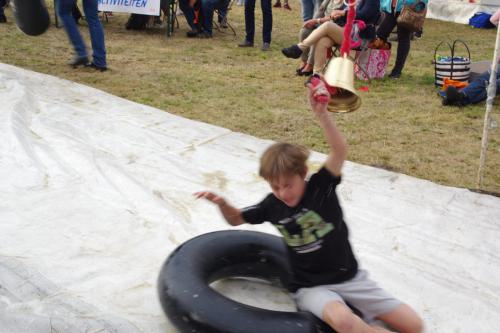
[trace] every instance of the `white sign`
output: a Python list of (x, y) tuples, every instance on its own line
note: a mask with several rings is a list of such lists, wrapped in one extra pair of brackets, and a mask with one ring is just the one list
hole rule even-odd
[(141, 14), (150, 15), (154, 15), (156, 16), (160, 14), (160, 0), (98, 0), (98, 11), (115, 12), (121, 12)]

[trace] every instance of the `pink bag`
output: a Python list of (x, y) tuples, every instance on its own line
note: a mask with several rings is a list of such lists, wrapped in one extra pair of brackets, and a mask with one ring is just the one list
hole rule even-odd
[(356, 51), (355, 60), (355, 66), (354, 70), (357, 78), (361, 80), (366, 80), (382, 78), (384, 77), (387, 65), (389, 61), (391, 50), (389, 49), (373, 49), (369, 48), (361, 51)]
[(366, 25), (364, 21), (360, 20), (355, 20), (352, 27), (351, 34), (351, 39), (350, 48), (352, 49), (356, 49), (360, 47), (362, 43), (362, 40), (360, 36), (360, 32), (366, 28)]

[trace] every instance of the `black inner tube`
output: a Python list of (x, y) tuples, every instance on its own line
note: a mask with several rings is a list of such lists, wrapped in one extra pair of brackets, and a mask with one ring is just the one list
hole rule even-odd
[(194, 238), (179, 246), (167, 259), (161, 270), (158, 281), (158, 291), (161, 304), (166, 315), (181, 333), (193, 332), (214, 333), (275, 333), (279, 332), (296, 333), (333, 333), (332, 329), (308, 312), (290, 312), (266, 310), (234, 301), (212, 289), (208, 284), (221, 279), (231, 277), (252, 277), (269, 281), (274, 284), (284, 286), (288, 285), (289, 268), (285, 246), (281, 238), (264, 233), (249, 231), (229, 230), (209, 233)]
[(26, 34), (32, 36), (36, 36), (40, 35), (46, 31), (50, 24), (50, 17), (44, 0), (11, 0), (12, 8), (17, 26)]

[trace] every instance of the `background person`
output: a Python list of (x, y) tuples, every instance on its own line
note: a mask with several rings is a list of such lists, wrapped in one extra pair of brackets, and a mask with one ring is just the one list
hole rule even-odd
[(201, 7), (203, 26), (203, 32), (200, 33), (198, 37), (205, 38), (212, 38), (212, 30), (214, 11), (218, 8), (220, 15), (223, 17), (219, 17), (219, 23), (222, 23), (226, 18), (227, 13), (227, 9), (229, 5), (229, 0), (201, 0)]
[[(296, 59), (300, 57), (304, 51), (310, 47), (315, 46), (314, 55), (314, 73), (321, 73), (327, 61), (327, 51), (335, 45), (342, 45), (344, 28), (327, 18), (327, 22), (321, 19), (322, 24), (312, 32), (308, 37), (298, 44), (282, 49), (282, 53), (287, 57)], [(359, 32), (358, 43), (361, 44), (360, 38), (367, 40), (372, 40), (375, 36), (375, 25), (380, 16), (380, 4), (379, 0), (357, 0), (356, 16), (354, 20), (360, 20), (366, 23), (366, 28)], [(334, 10), (330, 16), (337, 20), (347, 16), (347, 9), (343, 10)], [(353, 34), (351, 33), (352, 42), (354, 42)]]
[[(245, 0), (245, 25), (246, 35), (244, 41), (239, 44), (238, 43), (238, 47), (254, 47), (255, 23), (255, 4), (256, 0)], [(271, 0), (261, 0), (261, 5), (263, 20), (262, 36), (263, 42), (261, 50), (265, 51), (270, 50), (272, 27), (273, 20), (272, 13), (272, 9)]]
[(180, 9), (183, 13), (186, 20), (191, 29), (191, 30), (187, 32), (187, 37), (191, 38), (196, 37), (197, 37), (200, 31), (198, 27), (195, 22), (195, 13), (194, 9), (195, 1), (185, 0), (179, 0), (178, 4)]
[[(476, 77), (468, 86), (462, 89), (457, 89), (456, 87), (452, 86), (447, 87), (445, 91), (439, 93), (443, 99), (442, 101), (443, 105), (447, 105), (462, 106), (479, 103), (487, 99), (487, 89), (489, 85), (491, 73), (491, 69)], [(490, 19), (490, 22), (496, 26), (498, 26), (500, 18), (500, 9), (494, 13)], [(496, 95), (500, 94), (500, 71), (497, 69), (496, 84)]]
[[(280, 8), (282, 7), (281, 2), (280, 0), (277, 0), (273, 6), (273, 8)], [(291, 6), (290, 8), (288, 0), (284, 0), (284, 3), (283, 8), (289, 10), (291, 10)]]
[[(397, 17), (399, 16), (404, 4), (408, 5), (412, 5), (418, 2), (423, 2), (427, 7), (428, 0), (381, 0), (381, 10), (385, 13), (384, 18), (378, 28), (377, 32), (377, 36), (386, 42), (390, 34), (397, 25)], [(398, 44), (395, 64), (389, 76), (391, 78), (396, 79), (400, 77), (410, 50), (410, 46), (412, 34), (411, 31), (401, 26), (397, 26), (397, 40)]]
[(6, 0), (0, 0), (0, 23), (6, 23), (7, 21), (4, 11), (4, 7), (6, 6)]
[(322, 1), (323, 0), (301, 0), (302, 14), (302, 18), (304, 22), (305, 22), (313, 18), (314, 13), (316, 12), (320, 5)]
[[(481, 102), (487, 99), (487, 90), (489, 83), (491, 73), (491, 69), (476, 77), (466, 88), (458, 89), (453, 86), (448, 86), (445, 91), (439, 93), (443, 98), (442, 103), (443, 105), (460, 106), (464, 106)], [(500, 94), (500, 71), (497, 71), (496, 82), (496, 95)]]
[(93, 52), (93, 61), (89, 63), (86, 47), (75, 20), (72, 15), (76, 0), (57, 0), (57, 8), (58, 14), (62, 21), (68, 37), (74, 48), (76, 55), (68, 64), (75, 68), (79, 66), (87, 66), (102, 71), (107, 70), (105, 45), (104, 36), (104, 32), (98, 16), (98, 11), (97, 0), (82, 0), (83, 8), (88, 26)]
[[(325, 22), (332, 20), (340, 26), (345, 26), (345, 16), (340, 17), (335, 21), (332, 16), (335, 16), (335, 10), (344, 10), (346, 7), (343, 0), (324, 0), (319, 7), (313, 18), (305, 22), (299, 33), (299, 42), (301, 42), (310, 35), (312, 31)], [(296, 70), (296, 74), (300, 76), (308, 76), (313, 74), (314, 54), (315, 49), (313, 44), (309, 49), (305, 49), (302, 53), (300, 67)]]

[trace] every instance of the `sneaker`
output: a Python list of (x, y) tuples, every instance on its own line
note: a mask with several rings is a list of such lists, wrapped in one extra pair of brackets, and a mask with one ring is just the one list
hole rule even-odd
[(281, 8), (281, 3), (282, 2), (278, 1), (272, 6), (275, 8)]
[(288, 58), (292, 58), (296, 59), (300, 57), (301, 56), (303, 52), (298, 46), (299, 45), (292, 45), (292, 46), (285, 48), (282, 49), (282, 53)]
[(82, 57), (75, 56), (69, 63), (68, 61), (68, 65), (74, 68), (76, 68), (79, 66), (84, 66), (88, 65), (89, 61), (87, 57), (86, 56)]
[(292, 10), (288, 3), (285, 3), (283, 7), (283, 8), (288, 10)]
[(401, 72), (398, 72), (393, 70), (389, 75), (389, 78), (394, 79), (399, 79), (401, 75)]
[(270, 43), (268, 43), (264, 42), (261, 49), (263, 51), (270, 51)]
[(459, 106), (464, 105), (463, 100), (464, 102), (465, 95), (456, 88), (457, 87), (452, 86), (448, 86), (445, 91), (445, 94), (447, 105), (457, 105)]
[(92, 62), (93, 63), (87, 64), (84, 66), (88, 68), (94, 69), (101, 72), (107, 71), (107, 67), (105, 66), (99, 66)]
[(254, 45), (254, 43), (247, 40), (245, 40), (239, 44), (238, 43), (238, 47), (253, 47)]
[(186, 33), (186, 34), (188, 38), (194, 38), (198, 36), (199, 32), (198, 30), (194, 29), (191, 30)]

